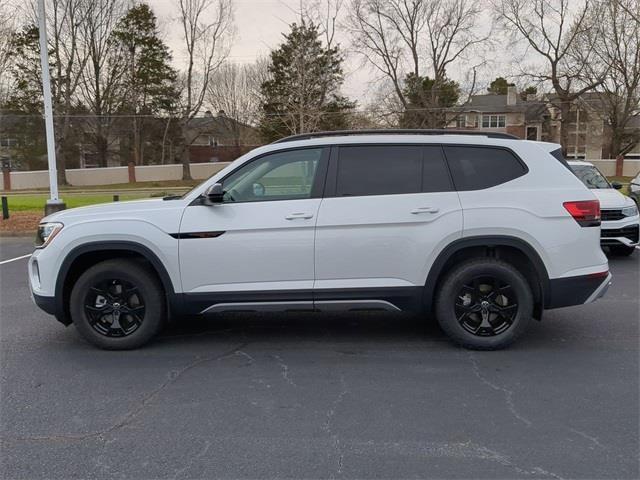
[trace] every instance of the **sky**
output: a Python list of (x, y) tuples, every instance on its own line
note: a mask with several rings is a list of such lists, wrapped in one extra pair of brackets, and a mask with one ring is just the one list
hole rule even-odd
[[(235, 7), (235, 35), (229, 56), (230, 60), (239, 63), (251, 63), (261, 56), (266, 56), (283, 41), (283, 33), (289, 32), (289, 24), (296, 21), (299, 17), (297, 13), (300, 9), (300, 0), (233, 0)], [(177, 24), (178, 8), (177, 0), (147, 0), (158, 16), (167, 42), (174, 54), (174, 59), (178, 65), (184, 54), (180, 41), (180, 31)], [(368, 68), (363, 69), (359, 58), (345, 51), (346, 60), (343, 66), (346, 78), (342, 90), (344, 94), (363, 103), (369, 100), (369, 84), (375, 73)], [(338, 40), (344, 47), (348, 47), (348, 40), (343, 32), (337, 32)]]
[[(266, 56), (283, 41), (283, 33), (289, 32), (289, 24), (298, 20), (301, 1), (305, 4), (308, 0), (233, 0), (235, 8), (235, 36), (230, 53), (229, 60), (239, 63), (250, 63), (262, 56)], [(345, 59), (343, 66), (345, 77), (342, 93), (352, 99), (357, 100), (361, 107), (369, 106), (374, 99), (373, 93), (381, 83), (375, 81), (379, 78), (379, 73), (362, 61), (362, 57), (348, 49), (350, 42), (346, 32), (338, 28), (336, 37), (342, 48)], [(180, 61), (184, 59), (184, 52), (180, 42), (180, 30), (176, 21), (178, 14), (178, 0), (147, 0), (158, 16), (161, 23), (161, 27), (166, 36), (165, 40), (173, 52), (176, 66), (180, 66)], [(503, 47), (502, 54), (489, 55), (490, 61), (479, 74), (477, 87), (484, 88), (494, 77), (508, 74), (508, 61)], [(462, 72), (464, 64), (450, 67), (447, 75), (458, 81), (465, 87), (465, 76), (468, 72)], [(491, 13), (488, 9), (479, 21), (482, 26), (488, 28), (492, 21)], [(344, 0), (341, 16), (344, 21), (348, 0)], [(479, 63), (473, 60), (472, 64)]]

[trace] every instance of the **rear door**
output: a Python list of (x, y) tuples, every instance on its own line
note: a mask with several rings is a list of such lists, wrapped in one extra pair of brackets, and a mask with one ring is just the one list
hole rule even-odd
[(459, 198), (454, 189), (441, 147), (437, 145), (391, 145), (376, 144), (333, 147), (324, 198), (321, 204), (316, 225), (314, 298), (318, 301), (341, 298), (387, 298), (395, 292), (420, 294), (435, 254), (441, 247), (462, 235), (462, 215)]

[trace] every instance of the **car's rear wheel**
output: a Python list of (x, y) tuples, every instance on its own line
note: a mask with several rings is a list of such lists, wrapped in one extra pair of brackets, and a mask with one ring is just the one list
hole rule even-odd
[(611, 253), (615, 255), (624, 256), (628, 256), (634, 253), (635, 249), (635, 247), (630, 247), (624, 246), (620, 245), (622, 246), (611, 246), (610, 249)]
[(136, 348), (146, 343), (158, 333), (164, 323), (166, 316), (166, 306), (163, 289), (154, 272), (133, 260), (116, 259), (104, 261), (91, 267), (81, 275), (73, 287), (70, 299), (70, 311), (73, 322), (81, 335), (91, 343), (101, 348), (115, 350)]
[(527, 328), (533, 313), (533, 297), (530, 285), (524, 276), (511, 264), (491, 258), (483, 258), (469, 261), (456, 266), (445, 278), (437, 294), (435, 308), (437, 320), (444, 332), (455, 342), (468, 349), (491, 350), (505, 348), (518, 338)]

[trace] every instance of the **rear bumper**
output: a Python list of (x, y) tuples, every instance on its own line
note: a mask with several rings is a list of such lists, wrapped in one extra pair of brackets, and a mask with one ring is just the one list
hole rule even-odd
[(551, 309), (590, 303), (604, 296), (611, 283), (612, 276), (608, 271), (605, 275), (598, 274), (594, 275), (586, 275), (554, 279), (549, 279), (549, 292), (545, 302), (545, 309)]

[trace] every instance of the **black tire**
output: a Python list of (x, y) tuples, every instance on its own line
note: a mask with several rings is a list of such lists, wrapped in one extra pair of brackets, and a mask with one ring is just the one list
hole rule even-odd
[(635, 247), (620, 246), (611, 246), (610, 249), (611, 253), (618, 256), (629, 256), (634, 253), (635, 249)]
[(167, 310), (163, 287), (154, 272), (149, 268), (133, 260), (115, 259), (101, 262), (89, 268), (79, 277), (72, 290), (69, 307), (73, 323), (83, 338), (99, 348), (111, 350), (121, 350), (132, 349), (142, 346), (154, 337), (161, 329), (165, 321)]
[(480, 258), (465, 262), (456, 266), (449, 272), (440, 286), (436, 296), (435, 309), (436, 317), (441, 328), (452, 341), (468, 349), (479, 350), (495, 350), (504, 348), (511, 344), (526, 331), (533, 313), (533, 296), (530, 285), (524, 276), (511, 264), (491, 258)]

